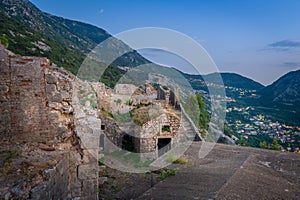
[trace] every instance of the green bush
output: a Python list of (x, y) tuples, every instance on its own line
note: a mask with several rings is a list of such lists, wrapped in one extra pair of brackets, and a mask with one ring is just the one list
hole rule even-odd
[(102, 158), (98, 160), (98, 166), (102, 166), (106, 164), (105, 163), (104, 158)]
[(202, 128), (206, 130), (208, 129), (208, 126), (210, 119), (209, 113), (205, 110), (205, 103), (200, 94), (196, 94), (198, 95), (190, 95), (187, 97), (183, 106), (186, 112), (191, 119), (197, 127)]
[(174, 161), (173, 162), (173, 163), (178, 164), (187, 164), (188, 163), (188, 159), (184, 158), (179, 158)]
[(109, 112), (102, 109), (100, 112), (100, 116), (101, 115), (105, 117), (113, 118), (113, 117), (112, 113)]
[(260, 148), (267, 149), (268, 149), (268, 147), (266, 141), (262, 141), (264, 142), (260, 142)]
[(179, 169), (178, 168), (167, 170), (161, 169), (160, 172), (159, 178), (162, 180), (170, 176), (174, 176), (177, 175)]
[(113, 114), (114, 119), (118, 122), (121, 123), (129, 122), (133, 120), (132, 119), (130, 115), (130, 113), (117, 113)]
[(270, 149), (275, 150), (280, 150), (280, 145), (278, 143), (277, 139), (273, 139), (272, 145), (271, 145)]
[(0, 36), (0, 40), (1, 44), (2, 44), (7, 47), (8, 45), (8, 39), (3, 36)]
[(188, 159), (184, 158), (177, 158), (176, 156), (170, 155), (169, 155), (167, 159), (167, 163), (168, 162), (176, 164), (187, 164), (188, 163)]
[(170, 127), (168, 126), (163, 126), (162, 129), (163, 132), (171, 132), (170, 129)]
[(167, 158), (167, 162), (173, 163), (173, 162), (177, 160), (177, 157), (173, 155), (169, 155)]
[(133, 102), (132, 100), (128, 100), (127, 102), (126, 100), (126, 105), (130, 106), (134, 103)]

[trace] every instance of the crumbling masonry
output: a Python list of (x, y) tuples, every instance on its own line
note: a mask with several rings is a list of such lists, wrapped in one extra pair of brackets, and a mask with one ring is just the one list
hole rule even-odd
[(0, 152), (1, 156), (0, 165), (0, 198), (30, 199), (64, 199), (68, 198), (97, 199), (98, 187), (98, 161), (101, 120), (97, 116), (97, 111), (88, 104), (81, 105), (77, 96), (78, 88), (82, 87), (95, 93), (89, 83), (84, 83), (68, 72), (62, 69), (50, 66), (50, 61), (45, 58), (19, 56), (7, 51), (0, 43), (0, 144)]

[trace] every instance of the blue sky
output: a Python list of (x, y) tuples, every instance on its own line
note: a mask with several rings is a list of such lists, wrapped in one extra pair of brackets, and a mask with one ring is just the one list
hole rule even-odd
[[(167, 0), (163, 1), (159, 0), (146, 1), (140, 0), (121, 0), (117, 1), (109, 0), (104, 1), (98, 0), (91, 0), (87, 1), (77, 0), (30, 0), (42, 10), (49, 13), (67, 18), (90, 23), (106, 30), (112, 34), (116, 34), (129, 29), (144, 27), (160, 27), (172, 29), (184, 33), (199, 42), (209, 53), (217, 65), (220, 71), (235, 72), (251, 78), (264, 84), (269, 84), (288, 71), (300, 69), (300, 27), (299, 23), (300, 15), (300, 1), (296, 0), (217, 0), (173, 1)], [(156, 59), (167, 55), (166, 54), (155, 55)], [(143, 52), (148, 56), (154, 53)]]

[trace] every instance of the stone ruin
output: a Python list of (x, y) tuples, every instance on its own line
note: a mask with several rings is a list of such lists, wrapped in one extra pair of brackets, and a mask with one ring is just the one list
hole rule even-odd
[[(64, 69), (51, 66), (49, 60), (44, 58), (15, 55), (0, 45), (0, 135), (1, 139), (0, 152), (0, 199), (64, 199), (68, 198), (79, 199), (98, 199), (98, 169), (99, 139), (101, 132), (101, 121), (98, 117), (97, 108), (93, 108), (87, 101), (82, 103), (77, 94), (83, 88), (97, 96), (91, 84), (81, 81)], [(93, 83), (98, 84), (100, 88), (104, 86), (99, 83)]]
[[(144, 85), (139, 87), (129, 84), (117, 84), (114, 91), (111, 95), (111, 106), (113, 107), (112, 115), (124, 114), (137, 107), (137, 106), (141, 106), (146, 109), (147, 115), (151, 115), (151, 112), (159, 111), (158, 116), (150, 117), (149, 121), (145, 120), (138, 125), (134, 122), (127, 123), (123, 122), (119, 122), (111, 117), (106, 117), (102, 116), (102, 121), (106, 128), (104, 131), (108, 139), (115, 145), (128, 151), (124, 145), (124, 141), (130, 143), (134, 146), (136, 153), (144, 153), (140, 155), (141, 161), (155, 159), (162, 155), (170, 150), (172, 146), (176, 144), (184, 135), (183, 127), (181, 127), (181, 107), (178, 98), (179, 94), (179, 90), (164, 86), (159, 86), (156, 91), (148, 82)], [(130, 105), (126, 105), (129, 100), (133, 103)], [(115, 149), (110, 150), (106, 148), (104, 149), (108, 151), (114, 151)], [(115, 103), (119, 99), (119, 106)], [(117, 109), (121, 106), (124, 109)], [(109, 110), (110, 108), (105, 109)]]
[[(135, 86), (121, 85), (116, 87), (115, 93), (107, 88), (103, 83), (82, 81), (66, 70), (51, 65), (49, 60), (45, 58), (15, 55), (0, 45), (0, 138), (0, 199), (98, 199), (98, 161), (103, 155), (101, 151), (106, 148), (105, 139), (123, 148), (123, 142), (127, 135), (119, 126), (113, 118), (100, 114), (103, 112), (109, 115), (117, 101), (112, 101), (112, 97), (116, 94), (125, 96), (133, 92), (136, 97), (134, 104), (155, 105), (165, 109), (163, 114), (142, 125), (138, 135), (132, 140), (138, 152), (146, 153), (153, 152), (158, 157), (160, 148), (166, 147), (166, 152), (175, 141), (179, 140), (182, 116), (176, 114), (181, 108), (175, 90), (167, 90), (161, 87), (156, 91), (150, 84), (146, 84), (143, 89), (137, 90)], [(167, 110), (168, 106), (173, 112)]]

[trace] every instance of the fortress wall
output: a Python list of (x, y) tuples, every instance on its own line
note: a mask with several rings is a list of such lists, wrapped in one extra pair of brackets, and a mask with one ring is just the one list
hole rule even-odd
[[(77, 119), (74, 113), (80, 112), (81, 106), (73, 104), (75, 85), (76, 77), (67, 71), (62, 69), (50, 66), (50, 61), (44, 58), (15, 55), (5, 49), (0, 45), (0, 124), (1, 152), (9, 152), (13, 149), (18, 149), (18, 155), (8, 166), (1, 165), (6, 161), (1, 159), (0, 168), (5, 167), (15, 174), (4, 174), (0, 169), (0, 198), (5, 197), (21, 199), (60, 199), (80, 197), (80, 199), (98, 199), (98, 161), (101, 120), (95, 116), (83, 116)], [(24, 169), (30, 176), (18, 173), (16, 169)], [(33, 168), (24, 167), (24, 163), (29, 166), (33, 165)], [(35, 177), (41, 177), (37, 181)], [(26, 184), (26, 189), (22, 185)]]

